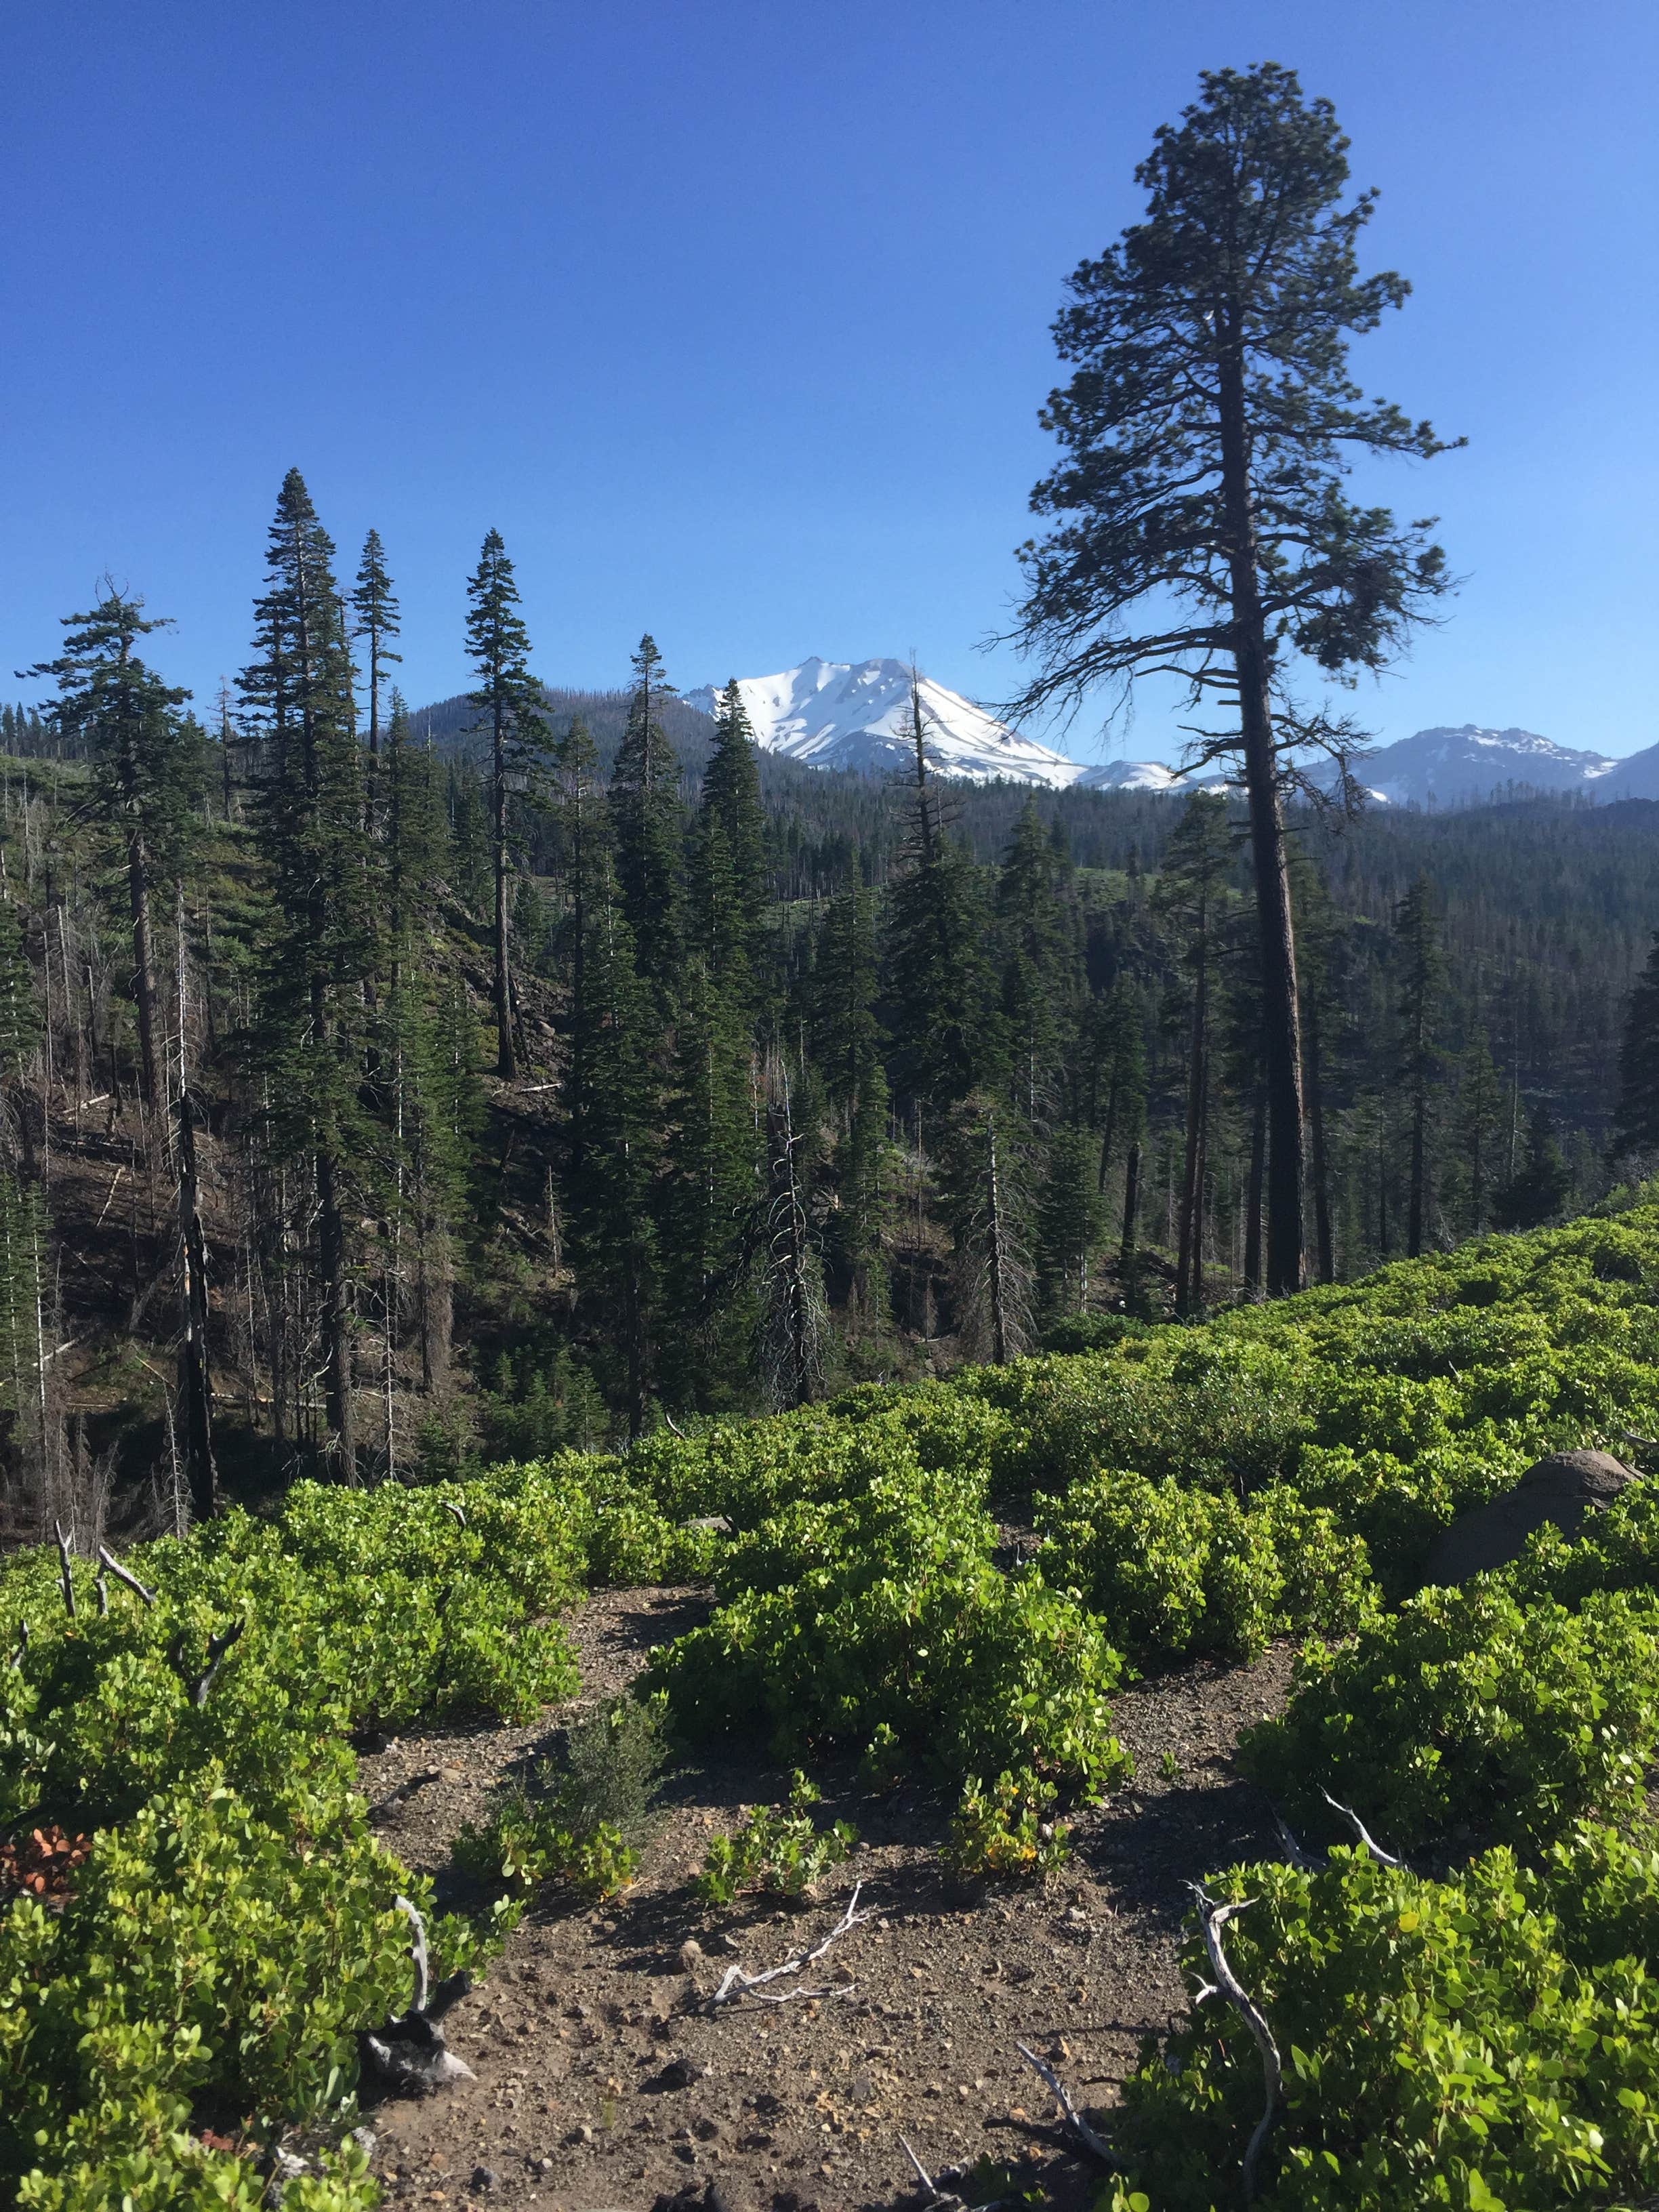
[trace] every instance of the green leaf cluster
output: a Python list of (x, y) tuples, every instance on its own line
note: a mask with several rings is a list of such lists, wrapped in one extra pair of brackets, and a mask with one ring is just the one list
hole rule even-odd
[(1259, 1657), (1274, 1636), (1311, 1629), (1331, 1636), (1351, 1632), (1375, 1607), (1364, 1547), (1343, 1534), (1328, 1509), (1307, 1505), (1295, 1490), (1277, 1483), (1242, 1503), (1230, 1496), (1113, 1470), (1076, 1485), (1060, 1500), (1039, 1502), (1037, 1524), (1046, 1539), (1038, 1563), (1052, 1584), (1075, 1590), (1128, 1658), (1142, 1667), (1203, 1651), (1247, 1662)]
[(857, 1832), (850, 1824), (839, 1820), (826, 1830), (817, 1828), (811, 1809), (822, 1795), (800, 1770), (795, 1770), (787, 1805), (754, 1808), (733, 1833), (714, 1839), (695, 1888), (706, 1902), (728, 1906), (745, 1890), (795, 1898), (802, 1896), (832, 1867), (843, 1862), (857, 1843)]

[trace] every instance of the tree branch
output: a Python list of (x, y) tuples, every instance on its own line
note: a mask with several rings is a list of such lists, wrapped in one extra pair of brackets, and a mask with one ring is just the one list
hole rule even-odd
[(778, 2004), (801, 1998), (823, 1997), (850, 1992), (854, 1984), (849, 1984), (829, 1990), (810, 1990), (802, 1985), (787, 1991), (760, 1996), (763, 1985), (801, 1972), (821, 1959), (840, 1937), (876, 1916), (878, 1908), (857, 1909), (862, 1882), (855, 1884), (842, 1917), (811, 1951), (795, 1954), (781, 1965), (758, 1975), (747, 1975), (738, 1962), (729, 1967), (720, 1986), (707, 2002), (710, 2011), (737, 1997), (756, 1994), (757, 2001)]
[(1218, 1990), (1236, 2008), (1261, 2052), (1265, 2094), (1264, 2109), (1248, 2144), (1241, 2168), (1245, 2203), (1254, 2199), (1260, 2158), (1272, 2125), (1282, 2080), (1282, 2062), (1267, 2019), (1237, 1979), (1221, 1945), (1221, 1932), (1226, 1923), (1257, 1900), (1251, 1899), (1229, 1904), (1216, 1903), (1199, 1884), (1188, 1884), (1195, 1898), (1203, 1938)]
[(1051, 2090), (1059, 2103), (1066, 2121), (1083, 2146), (1092, 2155), (1106, 2164), (1116, 2163), (1109, 2146), (1074, 2106), (1066, 2088), (1054, 2070), (1022, 2042), (1015, 2045), (1020, 2055)]
[(156, 1601), (155, 1593), (149, 1589), (113, 1556), (106, 1547), (100, 1545), (98, 1555), (101, 1566), (137, 1595), (147, 1607), (154, 1607)]
[(1322, 1786), (1321, 1794), (1326, 1803), (1352, 1827), (1360, 1844), (1376, 1862), (1389, 1868), (1399, 1870), (1407, 1870), (1402, 1860), (1388, 1853), (1374, 1840), (1355, 1810), (1339, 1802)]

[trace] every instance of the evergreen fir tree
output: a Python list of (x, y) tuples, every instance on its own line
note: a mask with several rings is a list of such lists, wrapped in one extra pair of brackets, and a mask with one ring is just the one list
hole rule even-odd
[(612, 1341), (620, 1345), (624, 1364), (623, 1393), (630, 1437), (644, 1432), (652, 1391), (659, 1262), (654, 1202), (661, 1131), (660, 1083), (654, 1057), (659, 1027), (649, 984), (639, 974), (632, 934), (607, 857), (594, 888), (586, 932), (584, 994), (564, 1086), (567, 1121), (574, 1134), (567, 1165), (566, 1194), (583, 1296), (591, 1295), (607, 1314)]
[(240, 677), (242, 694), (269, 755), (259, 790), (264, 840), (274, 880), (274, 922), (261, 947), (261, 1003), (255, 1051), (267, 1084), (269, 1138), (276, 1161), (310, 1168), (311, 1200), (296, 1196), (294, 1237), (301, 1243), (313, 1210), (326, 1427), (324, 1454), (348, 1481), (359, 1479), (351, 1341), (350, 1257), (348, 1232), (356, 1163), (368, 1152), (359, 1099), (365, 1045), (363, 988), (374, 940), (367, 900), (362, 773), (343, 606), (332, 576), (332, 549), (297, 469), (285, 477), (269, 538), (269, 590), (256, 604), (256, 659)]
[(1091, 1264), (1102, 1227), (1103, 1211), (1099, 1194), (1095, 1146), (1088, 1131), (1070, 1124), (1058, 1131), (1048, 1145), (1043, 1180), (1037, 1197), (1035, 1224), (1036, 1285), (1038, 1305), (1047, 1314), (1085, 1311), (1089, 1303)]
[(886, 1320), (888, 1299), (882, 1253), (884, 1206), (881, 1172), (889, 1109), (888, 1086), (881, 1060), (882, 1035), (874, 1009), (878, 982), (874, 897), (867, 890), (846, 892), (831, 902), (818, 933), (811, 975), (809, 1032), (812, 1063), (819, 1073), (837, 1126), (833, 1154), (836, 1206), (825, 1230), (841, 1296), (872, 1327)]
[(1043, 830), (1033, 800), (1027, 799), (998, 878), (996, 908), (1002, 951), (1001, 1012), (1003, 1034), (1010, 1062), (1009, 1083), (1027, 1121), (1034, 1127), (1046, 1118), (1052, 1103), (1060, 1036), (1074, 979), (1066, 970), (1066, 937), (1055, 890), (1059, 872), (1054, 849)]
[(366, 807), (370, 829), (379, 827), (380, 757), (382, 743), (381, 695), (387, 666), (402, 660), (389, 641), (399, 635), (399, 608), (385, 562), (384, 549), (377, 531), (371, 528), (366, 536), (351, 601), (354, 621), (351, 635), (365, 641), (368, 701), (368, 757), (365, 775)]
[(1571, 1193), (1571, 1179), (1561, 1152), (1547, 1104), (1540, 1100), (1529, 1118), (1524, 1155), (1516, 1172), (1498, 1192), (1493, 1205), (1494, 1217), (1500, 1227), (1523, 1231), (1544, 1224), (1564, 1209)]
[[(698, 829), (699, 851), (716, 827), (723, 837), (742, 949), (752, 974), (758, 977), (763, 963), (769, 876), (765, 851), (765, 823), (752, 730), (735, 678), (718, 697), (714, 741), (704, 772)], [(699, 916), (706, 934), (711, 924), (707, 915)]]
[(1177, 924), (1182, 940), (1182, 961), (1188, 973), (1189, 1008), (1184, 1149), (1178, 1215), (1176, 1311), (1183, 1316), (1201, 1311), (1204, 1302), (1203, 1263), (1204, 1206), (1213, 1081), (1212, 1000), (1223, 942), (1227, 878), (1232, 867), (1234, 841), (1224, 800), (1200, 792), (1190, 796), (1166, 851), (1157, 891), (1158, 911)]
[(172, 625), (166, 617), (145, 617), (143, 599), (127, 598), (108, 584), (94, 609), (64, 618), (64, 651), (28, 673), (53, 676), (59, 685), (53, 722), (72, 754), (93, 758), (94, 805), (122, 849), (132, 950), (131, 990), (138, 1026), (141, 1095), (153, 1109), (161, 1103), (160, 1016), (152, 908), (157, 887), (170, 890), (184, 866), (204, 786), (205, 749), (198, 726), (179, 712), (189, 691), (166, 685), (134, 651), (138, 640)]
[(901, 855), (900, 871), (890, 890), (884, 953), (893, 1040), (892, 1077), (895, 1091), (906, 1108), (922, 1101), (946, 1109), (958, 1103), (997, 1066), (1000, 1054), (987, 953), (990, 929), (972, 862), (965, 850), (942, 833), (928, 773), (919, 684), (912, 678), (912, 734), (915, 765), (910, 830)]
[(1464, 1179), (1468, 1226), (1477, 1236), (1485, 1229), (1497, 1173), (1499, 1139), (1503, 1123), (1503, 1089), (1484, 1026), (1477, 1024), (1462, 1060), (1456, 1104), (1456, 1129)]
[(529, 635), (521, 616), (514, 569), (499, 532), (491, 529), (483, 542), (477, 568), (468, 584), (467, 650), (478, 678), (478, 688), (468, 696), (490, 738), (490, 838), (494, 891), (494, 1003), (497, 1042), (497, 1074), (508, 1081), (517, 1073), (508, 924), (507, 879), (512, 863), (513, 802), (534, 792), (548, 732), (540, 711), (541, 691), (528, 671)]
[(661, 702), (672, 693), (653, 640), (647, 634), (632, 659), (634, 678), (625, 730), (609, 787), (616, 874), (624, 915), (636, 950), (638, 972), (653, 988), (660, 1017), (665, 1018), (677, 994), (684, 955), (681, 868), (684, 836), (678, 759), (659, 722)]
[(744, 1404), (755, 1324), (743, 1263), (752, 1243), (760, 1195), (751, 1042), (744, 1004), (701, 958), (690, 966), (678, 1022), (662, 1210), (665, 1303), (674, 1326), (666, 1334), (663, 1359), (665, 1385), (674, 1397), (708, 1411), (731, 1410)]

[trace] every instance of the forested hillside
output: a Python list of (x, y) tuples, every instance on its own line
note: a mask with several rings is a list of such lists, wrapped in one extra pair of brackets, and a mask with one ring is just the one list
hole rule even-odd
[[(165, 674), (166, 628), (113, 591), (70, 623), (41, 706), (5, 711), (15, 753), (0, 775), (6, 1126), (4, 1364), (9, 1527), (181, 1524), (225, 1480), (256, 1489), (309, 1468), (374, 1481), (811, 1399), (854, 1379), (917, 1375), (1249, 1297), (1262, 1286), (1266, 1091), (1249, 855), (1230, 800), (948, 786), (823, 775), (756, 754), (738, 704), (712, 722), (680, 704), (647, 638), (627, 690), (582, 697), (539, 686), (506, 550), (492, 534), (469, 592), (476, 693), (410, 714), (395, 693), (396, 591), (374, 535), (347, 585), (297, 474), (283, 487), (250, 665), (204, 728)], [(1311, 1172), (1307, 1273), (1349, 1279), (1386, 1257), (1555, 1217), (1597, 1196), (1614, 1174), (1617, 1039), (1658, 908), (1659, 809), (1533, 803), (1439, 814), (1291, 812)]]

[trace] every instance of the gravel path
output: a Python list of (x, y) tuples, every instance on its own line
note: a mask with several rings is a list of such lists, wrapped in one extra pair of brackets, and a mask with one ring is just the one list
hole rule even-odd
[[(1116, 1701), (1118, 1732), (1137, 1760), (1134, 1788), (1073, 1824), (1073, 1861), (1044, 1891), (965, 1891), (943, 1875), (935, 1856), (951, 1808), (917, 1787), (876, 1802), (826, 1775), (823, 1817), (852, 1819), (863, 1841), (821, 1901), (790, 1915), (746, 1899), (728, 1911), (703, 1907), (690, 1889), (714, 1832), (736, 1825), (741, 1807), (780, 1797), (787, 1778), (737, 1753), (680, 1771), (637, 1887), (607, 1907), (527, 1913), (488, 1981), (450, 2014), (449, 2042), (479, 2079), (422, 2103), (386, 2103), (373, 2114), (377, 2166), (392, 2204), (540, 2208), (540, 2212), (644, 2212), (679, 2192), (726, 2212), (832, 2212), (903, 2202), (909, 2185), (901, 2133), (933, 2173), (988, 2155), (1040, 2174), (1054, 2205), (1081, 2204), (1088, 2180), (1054, 2135), (1053, 2102), (1014, 2050), (1020, 2040), (1048, 2056), (1084, 2104), (1109, 2105), (1145, 2035), (1161, 2031), (1184, 2002), (1175, 1951), (1188, 1881), (1237, 1859), (1276, 1853), (1272, 1819), (1260, 1796), (1231, 1771), (1239, 1729), (1283, 1704), (1292, 1653), (1282, 1645), (1250, 1669), (1200, 1663), (1124, 1692)], [(410, 1865), (436, 1873), (462, 1820), (480, 1816), (491, 1786), (544, 1744), (570, 1712), (623, 1687), (650, 1650), (707, 1616), (704, 1593), (648, 1589), (598, 1594), (569, 1618), (586, 1686), (576, 1705), (527, 1727), (421, 1731), (365, 1753), (362, 1773), (385, 1841)], [(808, 2003), (706, 2009), (704, 2002), (732, 1959), (769, 1966), (835, 1924), (855, 1879), (880, 1916), (846, 1936), (818, 1970), (848, 1994)]]

